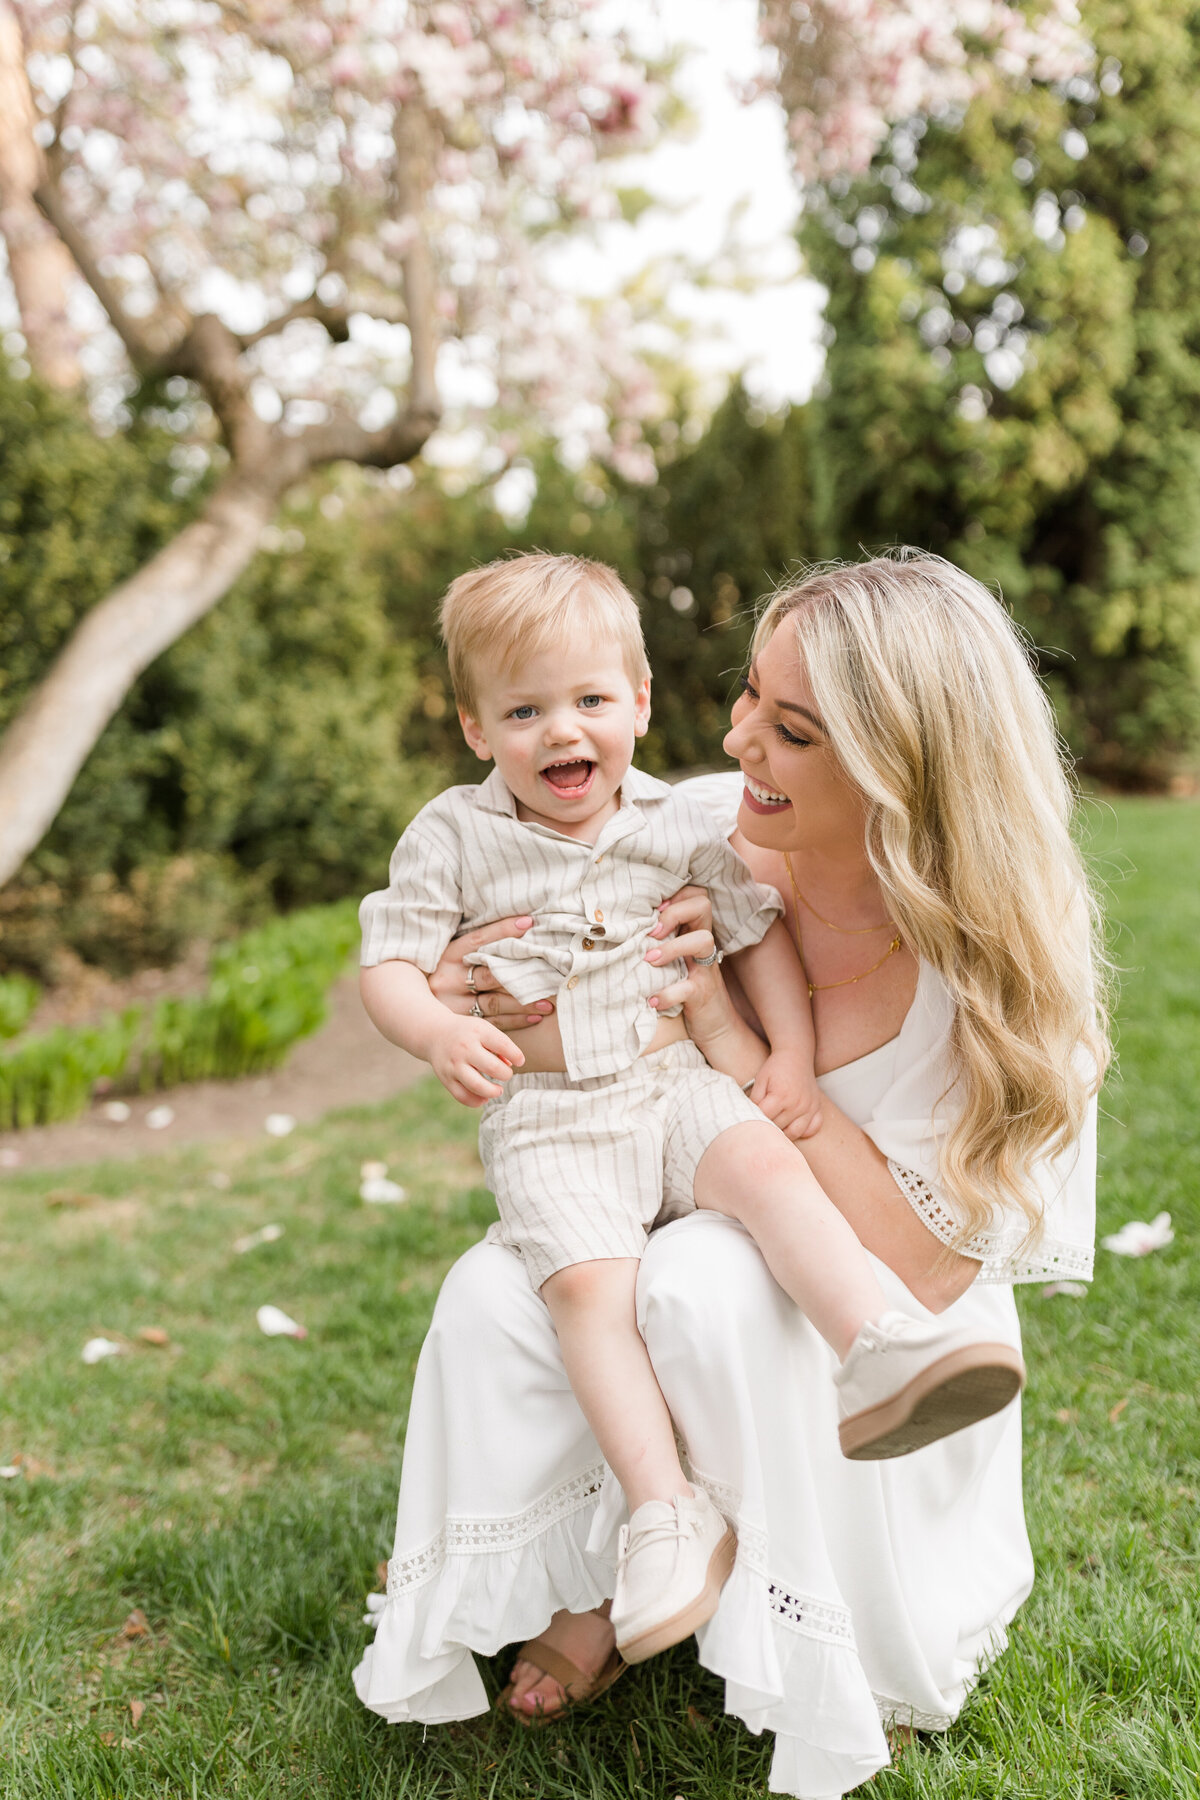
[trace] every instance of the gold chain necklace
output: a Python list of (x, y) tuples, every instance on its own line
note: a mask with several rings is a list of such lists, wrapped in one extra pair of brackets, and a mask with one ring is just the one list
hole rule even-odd
[(893, 937), (888, 947), (878, 961), (860, 973), (833, 983), (815, 984), (808, 980), (799, 925), (799, 907), (802, 903), (823, 925), (845, 935), (860, 935), (890, 927), (895, 931), (893, 921), (885, 920), (880, 926), (860, 928), (842, 928), (823, 918), (800, 892), (796, 883), (789, 853), (783, 852), (784, 860), (796, 905), (793, 930), (802, 967), (805, 972), (810, 1000), (818, 991), (825, 991), (861, 981), (881, 967), (890, 957), (901, 949), (902, 941), (898, 931)]

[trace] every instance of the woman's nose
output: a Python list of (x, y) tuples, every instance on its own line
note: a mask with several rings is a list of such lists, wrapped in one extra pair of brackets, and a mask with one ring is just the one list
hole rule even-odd
[(752, 734), (745, 721), (734, 720), (723, 741), (724, 752), (735, 760), (753, 759), (762, 754), (756, 748)]

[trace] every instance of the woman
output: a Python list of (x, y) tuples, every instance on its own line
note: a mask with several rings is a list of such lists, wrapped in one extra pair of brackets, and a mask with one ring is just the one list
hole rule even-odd
[[(894, 1305), (947, 1313), (989, 1338), (1019, 1344), (1013, 1282), (1090, 1274), (1094, 1187), (1094, 1093), (1107, 1053), (1098, 1019), (1093, 907), (1069, 832), (1070, 800), (1048, 708), (1008, 619), (989, 593), (949, 564), (914, 552), (817, 573), (775, 597), (762, 618), (726, 747), (744, 772), (735, 841), (756, 875), (782, 892), (812, 988), (823, 1101), (821, 1129), (802, 1146), (820, 1182), (857, 1230)], [(691, 1213), (652, 1234), (639, 1278), (639, 1322), (696, 1480), (737, 1527), (738, 1561), (715, 1616), (699, 1635), (700, 1661), (726, 1681), (726, 1711), (776, 1735), (771, 1788), (811, 1800), (844, 1795), (889, 1761), (883, 1724), (947, 1728), (1032, 1584), (1022, 1511), (1017, 1407), (896, 1463), (850, 1464), (838, 1454), (829, 1350), (771, 1280), (751, 1239), (721, 1215)], [(567, 1385), (549, 1318), (514, 1257), (482, 1243), (452, 1269), (439, 1300), (414, 1387), (394, 1556), (376, 1642), (355, 1675), (360, 1698), (387, 1719), (437, 1722), (476, 1714), (488, 1704), (472, 1657), (529, 1635), (504, 1700), (521, 1717), (554, 1712), (606, 1684), (615, 1669), (603, 1603), (611, 1593), (620, 1503)], [(693, 1036), (713, 1063), (748, 1081), (766, 1052), (712, 963), (702, 895), (686, 892), (667, 913), (688, 971), (678, 986)], [(460, 955), (440, 971), (440, 995), (470, 1010)], [(481, 1002), (499, 1024), (516, 1023), (503, 993)], [(699, 789), (732, 812), (727, 777)]]

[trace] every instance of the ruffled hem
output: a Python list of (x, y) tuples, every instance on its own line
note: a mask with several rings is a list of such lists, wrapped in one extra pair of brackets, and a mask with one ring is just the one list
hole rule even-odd
[(390, 1723), (415, 1722), (436, 1725), (486, 1712), (489, 1701), (472, 1653), (490, 1656), (543, 1630), (556, 1610), (588, 1611), (613, 1595), (612, 1569), (586, 1552), (592, 1507), (586, 1503), (518, 1546), (495, 1550), (458, 1550), (439, 1543), (436, 1557), (424, 1551), (402, 1561), (420, 1566), (422, 1579), (402, 1585), (395, 1580), (398, 1559), (393, 1559), (388, 1598), (378, 1609), (376, 1637), (353, 1674), (355, 1689), (361, 1702)]

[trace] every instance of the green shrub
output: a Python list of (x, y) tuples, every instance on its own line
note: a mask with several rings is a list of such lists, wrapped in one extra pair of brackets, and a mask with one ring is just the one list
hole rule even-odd
[(21, 975), (0, 978), (0, 1038), (11, 1038), (21, 1031), (38, 1003), (41, 991), (37, 983)]
[(89, 1027), (59, 1027), (26, 1041), (0, 1057), (0, 1129), (19, 1128), (69, 1119), (85, 1109), (97, 1080), (115, 1080), (124, 1074), (141, 1020), (141, 1009), (135, 1007)]
[(326, 994), (358, 936), (355, 904), (350, 902), (300, 911), (251, 932), (213, 952), (208, 990), (198, 998), (161, 1001), (147, 1019), (145, 1008), (135, 1007), (86, 1028), (61, 1027), (18, 1043), (0, 1058), (0, 1130), (73, 1118), (86, 1107), (96, 1082), (102, 1078), (118, 1087), (150, 1089), (191, 1080), (235, 1077), (276, 1067), (294, 1042), (315, 1030), (326, 1017)]

